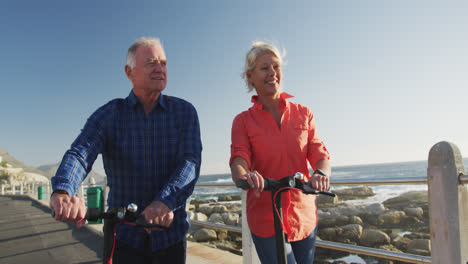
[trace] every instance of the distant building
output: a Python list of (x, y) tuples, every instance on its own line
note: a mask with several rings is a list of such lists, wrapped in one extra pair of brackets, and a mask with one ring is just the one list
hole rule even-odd
[(0, 156), (0, 162), (2, 162), (2, 156)]

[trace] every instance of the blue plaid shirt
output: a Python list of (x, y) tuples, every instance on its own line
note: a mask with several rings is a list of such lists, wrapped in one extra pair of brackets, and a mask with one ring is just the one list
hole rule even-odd
[[(109, 189), (108, 202), (109, 208), (125, 207), (130, 203), (137, 203), (139, 214), (153, 201), (161, 201), (173, 210), (174, 218), (171, 230), (153, 231), (151, 235), (152, 251), (165, 248), (183, 239), (189, 227), (185, 210), (186, 200), (192, 193), (200, 171), (202, 145), (201, 144), (199, 122), (196, 110), (190, 103), (181, 99), (161, 94), (156, 105), (147, 116), (142, 104), (132, 91), (127, 98), (113, 100), (101, 107), (90, 116), (80, 134), (65, 154), (52, 182), (53, 189), (67, 191), (70, 195), (74, 194), (91, 169), (98, 154), (102, 154)], [(136, 248), (142, 248), (146, 233), (144, 229), (122, 224), (118, 224), (116, 238)]]

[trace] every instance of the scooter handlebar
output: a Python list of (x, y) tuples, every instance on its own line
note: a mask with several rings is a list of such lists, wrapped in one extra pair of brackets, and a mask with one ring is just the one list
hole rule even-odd
[[(279, 183), (272, 179), (263, 179), (264, 183), (264, 190), (272, 190), (275, 185), (276, 187), (277, 183)], [(236, 187), (245, 190), (251, 189), (250, 185), (249, 184), (246, 180), (238, 179), (236, 183)]]
[[(118, 218), (115, 212), (100, 212), (98, 208), (87, 208), (87, 211), (84, 219), (95, 222), (99, 219), (116, 219), (120, 221), (128, 221), (133, 225), (136, 227), (149, 228), (153, 228), (170, 229), (170, 227), (168, 227), (156, 224), (152, 224), (146, 223), (144, 215), (140, 215), (136, 218), (128, 219), (121, 218), (123, 219)], [(51, 213), (53, 218), (55, 218), (55, 211), (52, 209)]]
[[(292, 184), (291, 181), (287, 182), (286, 180), (282, 182), (267, 178), (268, 179), (264, 179), (264, 190), (271, 190), (275, 188), (282, 187), (291, 187), (296, 188), (302, 191), (306, 194), (312, 194), (316, 195), (321, 194), (330, 196), (334, 197), (336, 196), (334, 193), (326, 191), (319, 191), (313, 188), (310, 182), (301, 182), (300, 180), (296, 179), (296, 184)], [(251, 189), (249, 183), (245, 180), (238, 179), (236, 183), (236, 187), (246, 190)], [(288, 182), (288, 185), (284, 184)]]

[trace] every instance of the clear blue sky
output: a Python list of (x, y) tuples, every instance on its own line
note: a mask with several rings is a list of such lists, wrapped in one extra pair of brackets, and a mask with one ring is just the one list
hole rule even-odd
[(228, 164), (231, 126), (234, 116), (251, 106), (250, 97), (240, 76), (246, 52), (254, 40), (269, 40), (287, 50), (287, 64), (283, 66), (283, 90), (295, 96), (291, 101), (307, 105), (315, 115), (320, 135), (331, 153), (333, 166), (419, 160), (427, 159), (429, 148), (439, 141), (445, 140), (457, 143), (463, 155), (468, 153), (468, 9), (468, 1), (275, 1), (226, 1), (214, 0), (180, 1), (64, 1), (6, 0), (0, 2), (0, 82), (0, 147), (28, 165), (36, 166), (58, 162), (93, 111), (111, 99), (128, 95), (131, 85), (124, 73), (126, 49), (140, 36), (159, 36), (164, 45), (168, 62), (168, 84), (164, 93), (187, 99), (197, 108), (202, 129), (203, 151), (202, 174), (229, 172)]

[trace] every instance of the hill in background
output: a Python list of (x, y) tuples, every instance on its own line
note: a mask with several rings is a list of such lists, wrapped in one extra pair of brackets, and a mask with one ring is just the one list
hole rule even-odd
[(13, 166), (11, 167), (18, 168), (23, 168), (25, 172), (30, 172), (34, 173), (43, 174), (43, 172), (36, 168), (26, 165), (12, 156), (5, 150), (0, 148), (0, 156), (2, 157), (2, 161), (6, 161), (9, 164)]
[[(53, 164), (47, 165), (43, 165), (36, 168), (27, 165), (18, 160), (14, 157), (9, 154), (6, 150), (0, 148), (0, 156), (2, 157), (2, 161), (6, 161), (9, 164), (16, 168), (23, 168), (27, 172), (37, 173), (45, 176), (49, 179), (54, 176), (57, 170), (60, 163)], [(97, 185), (105, 185), (105, 176), (96, 172), (92, 169), (84, 183), (87, 184), (90, 177), (94, 177)]]

